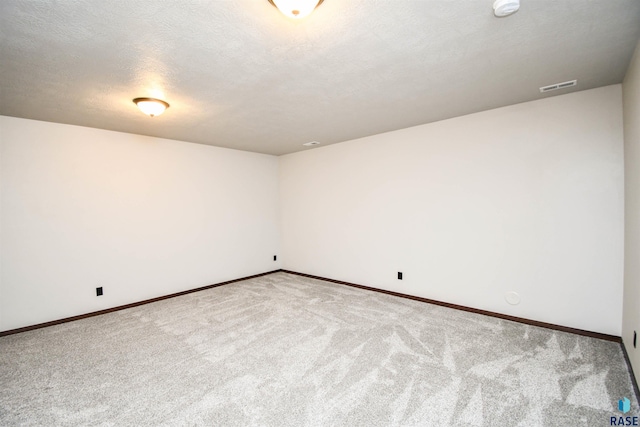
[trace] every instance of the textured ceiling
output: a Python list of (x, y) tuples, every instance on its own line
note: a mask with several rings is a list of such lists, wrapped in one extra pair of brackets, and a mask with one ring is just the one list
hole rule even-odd
[[(491, 0), (326, 0), (310, 17), (296, 22), (283, 16), (266, 0), (168, 1), (146, 0), (33, 0), (29, 1), (1, 0), (0, 5), (0, 114), (135, 133), (278, 155), (308, 149), (300, 144), (316, 140), (324, 145), (521, 102), (621, 82), (640, 34), (640, 0), (523, 0), (520, 11), (508, 18), (493, 17)], [(149, 118), (137, 110), (131, 99), (145, 96), (160, 97), (172, 105), (161, 117)], [(577, 87), (540, 95), (538, 87), (578, 78)]]

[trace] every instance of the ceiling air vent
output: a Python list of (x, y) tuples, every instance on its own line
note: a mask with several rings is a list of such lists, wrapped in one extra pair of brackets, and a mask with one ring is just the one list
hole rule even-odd
[(312, 142), (308, 142), (301, 145), (306, 146), (313, 146), (318, 145), (321, 143), (317, 141), (310, 141)]
[(569, 87), (574, 86), (577, 84), (577, 80), (571, 80), (573, 81), (569, 81), (555, 84), (542, 87), (540, 87), (540, 91), (541, 93), (562, 89)]

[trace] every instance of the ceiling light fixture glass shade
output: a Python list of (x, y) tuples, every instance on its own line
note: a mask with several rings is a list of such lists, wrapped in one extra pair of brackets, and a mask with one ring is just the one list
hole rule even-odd
[(162, 114), (170, 105), (166, 102), (158, 99), (152, 98), (137, 98), (132, 100), (138, 107), (142, 112), (152, 117), (158, 116)]
[(317, 6), (321, 4), (324, 0), (267, 0), (278, 9), (286, 16), (295, 19), (301, 19), (311, 14)]

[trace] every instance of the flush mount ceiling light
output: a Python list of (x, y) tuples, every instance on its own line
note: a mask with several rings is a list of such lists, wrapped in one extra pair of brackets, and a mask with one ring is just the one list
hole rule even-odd
[(495, 0), (493, 5), (494, 13), (496, 17), (505, 17), (510, 15), (518, 11), (520, 7), (520, 0)]
[(138, 107), (142, 112), (152, 117), (158, 116), (162, 114), (170, 105), (166, 102), (158, 99), (152, 98), (136, 98), (132, 100)]
[(323, 0), (267, 0), (273, 5), (285, 15), (285, 16), (296, 19), (300, 19), (305, 17), (312, 13), (315, 8), (322, 4)]

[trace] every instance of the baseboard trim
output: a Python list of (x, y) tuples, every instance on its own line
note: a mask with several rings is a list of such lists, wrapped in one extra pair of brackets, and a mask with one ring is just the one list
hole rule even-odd
[[(242, 281), (275, 273), (282, 272), (362, 289), (427, 303), (502, 319), (564, 332), (615, 342), (622, 344), (622, 339), (618, 336), (610, 335), (553, 324), (537, 321), (469, 307), (411, 295), (343, 281), (282, 269), (271, 271), (188, 290), (128, 304), (84, 314), (47, 322), (0, 332), (0, 337), (38, 329), (113, 312), (184, 295)], [(623, 345), (625, 357), (629, 358)]]
[(640, 406), (640, 391), (638, 383), (628, 354), (625, 346), (624, 341), (621, 340), (620, 344), (630, 375), (634, 390), (636, 399)]
[(4, 331), (0, 331), (0, 337), (38, 329), (87, 318), (96, 316), (143, 305), (159, 301), (184, 295), (238, 282), (271, 274), (281, 271), (281, 269), (267, 272), (214, 284), (175, 293), (154, 298), (128, 304), (75, 316), (24, 327)]
[(600, 339), (619, 343), (623, 343), (621, 337), (584, 330), (548, 323), (498, 313), (440, 301), (430, 299), (371, 287), (317, 276), (283, 269), (282, 272), (293, 274), (334, 283), (367, 290), (399, 297), (455, 309), (493, 317), (539, 327)]

